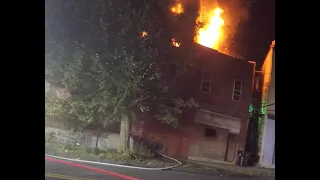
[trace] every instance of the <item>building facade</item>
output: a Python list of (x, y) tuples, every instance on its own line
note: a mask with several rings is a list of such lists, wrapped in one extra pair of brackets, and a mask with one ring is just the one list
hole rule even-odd
[(235, 162), (236, 151), (244, 149), (246, 134), (246, 130), (249, 113), (248, 109), (252, 101), (252, 86), (253, 86), (255, 63), (250, 62), (240, 59), (236, 59), (200, 45), (195, 44), (195, 50), (197, 58), (192, 70), (185, 74), (181, 74), (174, 78), (176, 86), (176, 93), (183, 97), (194, 97), (195, 101), (199, 104), (199, 108), (190, 110), (185, 112), (179, 122), (179, 126), (175, 128), (154, 120), (147, 120), (134, 123), (133, 127), (133, 131), (142, 133), (144, 138), (150, 140), (155, 139), (162, 142), (164, 147), (163, 152), (168, 156), (185, 159), (208, 161), (220, 161)]
[(262, 167), (275, 168), (275, 41), (273, 41), (270, 47), (270, 49), (267, 55), (261, 70), (262, 74), (262, 104), (263, 124), (263, 129), (261, 146), (260, 155), (260, 164)]

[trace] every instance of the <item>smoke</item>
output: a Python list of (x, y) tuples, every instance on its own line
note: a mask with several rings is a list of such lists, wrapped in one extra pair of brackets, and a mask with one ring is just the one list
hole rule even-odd
[(224, 26), (223, 31), (224, 33), (222, 38), (225, 38), (221, 42), (219, 49), (223, 53), (233, 56), (240, 57), (236, 53), (236, 45), (234, 40), (239, 24), (249, 19), (249, 10), (253, 2), (257, 1), (259, 0), (175, 0), (181, 2), (184, 6), (193, 3), (198, 3), (200, 7), (199, 14), (204, 17), (208, 17), (208, 15), (214, 8), (219, 7), (224, 11), (221, 16), (224, 21)]

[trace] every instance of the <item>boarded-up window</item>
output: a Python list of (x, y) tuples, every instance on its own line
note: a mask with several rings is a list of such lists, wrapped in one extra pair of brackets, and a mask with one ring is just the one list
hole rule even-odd
[(229, 136), (230, 140), (235, 140), (236, 136), (237, 135), (233, 134), (229, 133)]
[(216, 137), (216, 130), (215, 129), (207, 128), (205, 130), (205, 136), (208, 137)]
[(203, 71), (202, 73), (202, 77), (200, 90), (205, 93), (210, 93), (211, 89), (212, 73), (209, 71)]
[(240, 102), (241, 98), (242, 85), (242, 81), (236, 80), (234, 80), (233, 90), (232, 99), (233, 100), (239, 102)]

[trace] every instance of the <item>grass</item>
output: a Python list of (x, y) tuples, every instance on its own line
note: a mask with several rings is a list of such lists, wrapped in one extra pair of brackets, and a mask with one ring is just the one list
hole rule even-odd
[(125, 153), (119, 153), (115, 150), (103, 150), (92, 148), (85, 148), (77, 146), (64, 145), (56, 144), (46, 144), (46, 153), (59, 156), (71, 158), (75, 158), (79, 159), (95, 161), (104, 162), (115, 162), (129, 164), (143, 164), (148, 165), (154, 167), (161, 167), (170, 166), (175, 164), (175, 162), (168, 162), (153, 158), (153, 159), (138, 157), (132, 153), (131, 152)]

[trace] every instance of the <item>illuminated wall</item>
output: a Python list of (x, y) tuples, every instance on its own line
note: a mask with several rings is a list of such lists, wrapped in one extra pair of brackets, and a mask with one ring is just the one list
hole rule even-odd
[(275, 164), (274, 162), (275, 158), (274, 154), (275, 136), (275, 79), (275, 49), (274, 51), (275, 44), (274, 40), (271, 45), (262, 68), (263, 81), (262, 90), (262, 110), (263, 115), (262, 126), (263, 130), (260, 155), (260, 166), (270, 168), (275, 168)]
[(275, 52), (273, 49), (272, 58), (272, 62), (271, 77), (269, 86), (268, 91), (267, 100), (267, 104), (270, 106), (267, 106), (266, 111), (270, 114), (276, 115), (275, 114), (275, 105), (270, 105), (274, 103), (275, 103)]
[(275, 92), (275, 65), (274, 60), (275, 62), (275, 55), (274, 51), (275, 41), (273, 41), (270, 47), (270, 49), (267, 55), (263, 65), (262, 68), (263, 79), (262, 86), (262, 113), (265, 114), (266, 110), (267, 110), (269, 114), (274, 114), (274, 109), (275, 105), (271, 106), (265, 107), (266, 105), (275, 103), (275, 98), (274, 100)]

